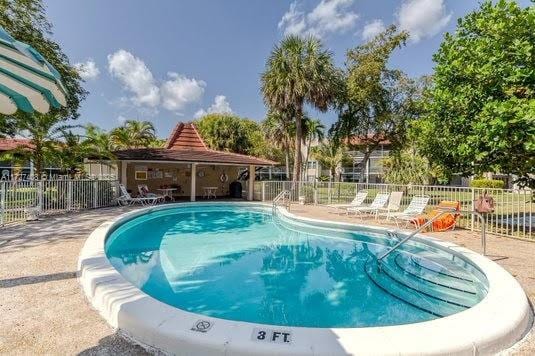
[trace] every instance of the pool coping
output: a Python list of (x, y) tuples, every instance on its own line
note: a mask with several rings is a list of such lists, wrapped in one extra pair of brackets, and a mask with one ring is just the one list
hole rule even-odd
[[(489, 285), (488, 294), (482, 301), (470, 309), (444, 318), (418, 323), (392, 326), (357, 328), (327, 328), (283, 327), (219, 319), (185, 311), (163, 303), (151, 297), (127, 281), (110, 263), (104, 252), (104, 242), (109, 231), (124, 221), (151, 211), (180, 207), (222, 204), (217, 202), (171, 204), (141, 208), (118, 216), (102, 224), (90, 234), (81, 251), (78, 263), (79, 279), (82, 288), (90, 303), (110, 325), (142, 345), (168, 354), (239, 355), (281, 355), (414, 354), (493, 354), (505, 350), (521, 340), (530, 329), (533, 321), (531, 309), (527, 297), (516, 279), (496, 263), (473, 251), (423, 234), (418, 234), (417, 239), (452, 251), (473, 263), (486, 275)], [(326, 224), (345, 229), (357, 227), (379, 232), (396, 230), (390, 228), (306, 218), (292, 214), (284, 209), (278, 208), (280, 213), (291, 219), (317, 224)], [(259, 341), (254, 337), (259, 331), (291, 333), (291, 343)], [(269, 206), (269, 204), (240, 202), (224, 202), (223, 204)], [(196, 327), (199, 321), (208, 321), (210, 325), (208, 329)], [(275, 341), (281, 341), (282, 337), (280, 333)]]

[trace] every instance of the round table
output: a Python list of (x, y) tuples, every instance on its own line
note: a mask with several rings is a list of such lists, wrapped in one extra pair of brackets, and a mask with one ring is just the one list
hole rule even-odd
[(206, 199), (217, 198), (216, 193), (216, 192), (218, 188), (216, 187), (203, 187), (204, 193), (203, 197)]
[(161, 188), (156, 190), (162, 192), (162, 197), (163, 195), (164, 199), (167, 197), (172, 201), (174, 201), (175, 200), (172, 194), (175, 191), (177, 191), (177, 188)]

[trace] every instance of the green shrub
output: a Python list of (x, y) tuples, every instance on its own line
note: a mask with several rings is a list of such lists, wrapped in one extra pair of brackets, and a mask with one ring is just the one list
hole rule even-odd
[(503, 189), (505, 186), (505, 182), (501, 180), (495, 179), (474, 179), (470, 182), (470, 186), (476, 188), (488, 188)]

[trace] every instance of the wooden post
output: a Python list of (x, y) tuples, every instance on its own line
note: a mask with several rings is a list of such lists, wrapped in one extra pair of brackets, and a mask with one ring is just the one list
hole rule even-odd
[(248, 189), (248, 193), (247, 200), (252, 201), (254, 198), (254, 191), (255, 171), (255, 167), (254, 165), (250, 165), (249, 168), (249, 174)]
[(190, 190), (191, 188), (190, 195), (190, 199), (192, 202), (196, 200), (196, 169), (197, 163), (192, 163), (191, 166), (191, 185)]

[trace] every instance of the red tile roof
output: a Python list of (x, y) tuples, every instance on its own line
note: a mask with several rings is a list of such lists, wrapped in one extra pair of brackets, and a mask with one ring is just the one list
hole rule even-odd
[(203, 150), (207, 152), (208, 148), (199, 134), (196, 128), (193, 123), (178, 123), (175, 127), (173, 131), (167, 141), (165, 148), (173, 150)]
[(13, 150), (19, 147), (23, 148), (28, 147), (32, 147), (31, 140), (22, 138), (15, 138), (17, 139), (9, 138), (0, 138), (0, 151), (8, 151)]
[(212, 163), (244, 165), (255, 165), (266, 166), (278, 164), (276, 162), (269, 160), (251, 156), (234, 153), (213, 150), (208, 148), (199, 134), (193, 123), (178, 123), (175, 127), (166, 143), (165, 148), (153, 148), (131, 149), (116, 151), (114, 154), (118, 160), (153, 161), (166, 161), (185, 162)]

